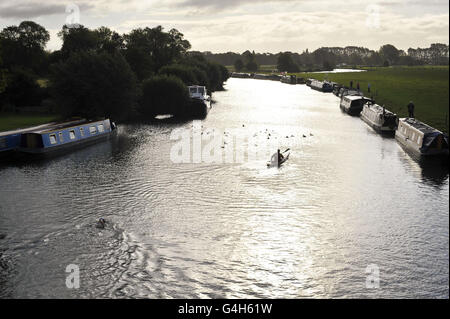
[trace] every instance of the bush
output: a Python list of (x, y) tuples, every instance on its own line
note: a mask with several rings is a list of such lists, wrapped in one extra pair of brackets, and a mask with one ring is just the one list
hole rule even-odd
[(1, 100), (3, 105), (9, 104), (16, 107), (33, 106), (39, 106), (43, 98), (45, 98), (46, 90), (41, 88), (38, 84), (36, 75), (31, 70), (20, 67), (14, 67), (8, 74), (6, 80), (6, 87), (3, 93), (0, 94)]
[(252, 61), (251, 61), (247, 63), (246, 68), (249, 72), (256, 72), (258, 70), (258, 66), (256, 62)]
[(174, 76), (160, 75), (149, 78), (142, 83), (142, 95), (139, 108), (139, 111), (146, 119), (151, 120), (157, 115), (161, 115), (170, 114), (176, 116), (188, 116), (189, 93), (187, 88), (184, 84), (182, 80)]
[(135, 76), (125, 59), (118, 53), (111, 54), (107, 53), (79, 52), (71, 55), (69, 59), (53, 66), (50, 82), (52, 96), (60, 108), (61, 115), (65, 117), (80, 116), (88, 119), (103, 118), (111, 118), (115, 120), (123, 120), (133, 116), (135, 103), (137, 96), (137, 85)]
[(159, 72), (161, 75), (165, 75), (170, 76), (170, 75), (175, 76), (182, 80), (186, 85), (195, 85), (199, 84), (197, 79), (196, 74), (191, 66), (176, 64), (172, 64), (174, 65), (165, 66), (161, 68)]

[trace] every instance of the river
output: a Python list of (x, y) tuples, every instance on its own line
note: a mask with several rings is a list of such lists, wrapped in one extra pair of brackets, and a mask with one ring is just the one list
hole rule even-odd
[[(289, 160), (279, 168), (266, 168), (266, 155), (239, 161), (204, 163), (176, 163), (171, 155), (177, 142), (170, 139), (175, 129), (191, 130), (193, 122), (179, 124), (164, 122), (148, 126), (122, 125), (112, 140), (51, 160), (18, 163), (0, 166), (0, 233), (6, 236), (0, 240), (0, 298), (361, 298), (449, 298), (449, 183), (448, 168), (420, 166), (391, 138), (384, 138), (373, 132), (361, 119), (341, 113), (336, 96), (313, 91), (304, 85), (293, 86), (276, 82), (244, 79), (229, 79), (225, 91), (213, 93), (214, 106), (200, 128), (206, 137), (213, 129), (225, 136), (260, 138), (239, 143), (259, 149), (265, 140), (292, 150)], [(79, 268), (79, 288), (66, 285), (69, 264)], [(97, 229), (94, 224), (101, 216), (108, 221), (105, 230)], [(225, 151), (234, 144), (223, 142), (219, 150)]]

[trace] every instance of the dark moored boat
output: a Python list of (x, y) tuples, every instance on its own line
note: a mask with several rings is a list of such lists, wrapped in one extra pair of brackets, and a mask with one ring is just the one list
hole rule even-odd
[(297, 77), (294, 75), (283, 75), (280, 80), (282, 83), (291, 84), (297, 84)]
[(331, 92), (333, 91), (333, 87), (331, 83), (327, 81), (320, 81), (313, 79), (312, 78), (310, 85), (311, 88), (322, 92)]
[(194, 85), (188, 87), (191, 100), (190, 106), (191, 110), (191, 114), (195, 117), (201, 118), (205, 118), (212, 106), (211, 101), (211, 97), (207, 94), (207, 90), (205, 86), (200, 86)]
[(45, 128), (36, 130), (22, 134), (21, 139), (20, 146), (17, 150), (22, 154), (41, 157), (57, 154), (69, 151), (108, 139), (116, 130), (115, 124), (108, 119), (100, 121), (92, 122), (87, 121), (69, 122), (59, 124)]
[(338, 96), (342, 98), (343, 96), (352, 95), (356, 95), (363, 96), (363, 93), (360, 91), (355, 89), (351, 89), (343, 87), (343, 88), (340, 89)]
[(349, 95), (351, 96), (344, 96), (341, 98), (340, 107), (343, 111), (351, 115), (358, 115), (362, 112), (363, 107), (367, 102), (371, 101), (373, 101), (368, 98), (361, 96), (353, 95)]
[(390, 134), (394, 134), (397, 127), (397, 122), (398, 120), (397, 115), (385, 109), (385, 107), (375, 104), (369, 101), (364, 106), (362, 111), (360, 115), (361, 119), (364, 121), (376, 131), (381, 133)]
[(231, 77), (234, 78), (251, 78), (251, 74), (247, 73), (243, 73), (233, 72), (232, 74), (231, 72)]
[(403, 118), (399, 120), (398, 127), (395, 134), (396, 140), (407, 150), (419, 157), (427, 157), (440, 155), (447, 156), (449, 155), (449, 143), (448, 136), (424, 123), (412, 118)]

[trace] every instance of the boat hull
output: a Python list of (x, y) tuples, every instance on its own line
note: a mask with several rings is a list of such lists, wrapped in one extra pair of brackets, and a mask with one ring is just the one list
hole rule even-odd
[(439, 150), (437, 149), (428, 149), (427, 151), (423, 151), (417, 144), (413, 142), (406, 136), (402, 134), (397, 130), (395, 134), (395, 138), (401, 147), (416, 159), (421, 159), (437, 157), (449, 157), (449, 149), (444, 149)]
[(58, 156), (66, 154), (95, 144), (109, 140), (112, 136), (116, 134), (117, 130), (113, 130), (104, 134), (91, 137), (86, 139), (78, 140), (73, 142), (60, 145), (48, 148), (25, 148), (21, 147), (16, 151), (19, 153), (19, 157), (32, 158), (46, 158)]

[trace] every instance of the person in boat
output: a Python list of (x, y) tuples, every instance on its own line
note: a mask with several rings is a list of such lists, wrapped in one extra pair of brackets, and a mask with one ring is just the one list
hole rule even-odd
[(284, 157), (281, 153), (279, 148), (277, 151), (277, 155), (278, 163), (280, 163), (284, 158)]
[(415, 117), (414, 114), (414, 110), (415, 106), (413, 102), (414, 101), (410, 101), (407, 107), (408, 109), (409, 118), (413, 118)]

